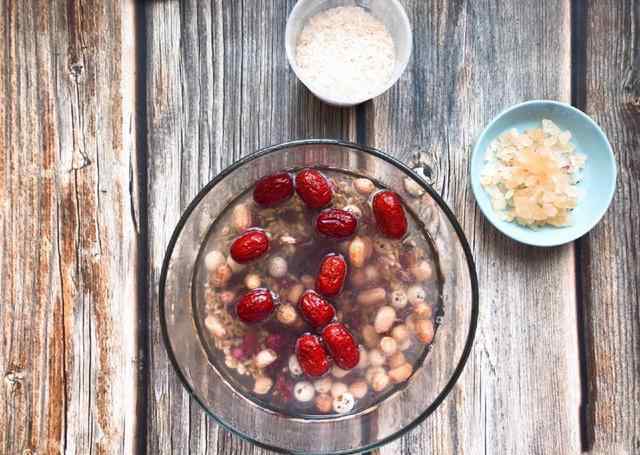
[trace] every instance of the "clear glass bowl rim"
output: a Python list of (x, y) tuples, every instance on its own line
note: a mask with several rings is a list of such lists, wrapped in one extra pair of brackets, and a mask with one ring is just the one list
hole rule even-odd
[(198, 192), (181, 216), (172, 234), (166, 250), (162, 265), (159, 283), (159, 315), (162, 337), (168, 357), (179, 379), (189, 394), (200, 406), (204, 411), (225, 429), (259, 447), (280, 453), (291, 453), (285, 449), (261, 442), (235, 429), (213, 413), (193, 390), (182, 371), (171, 346), (165, 316), (165, 294), (164, 290), (172, 254), (179, 237), (191, 214), (201, 201), (219, 182), (239, 168), (260, 157), (292, 147), (312, 145), (332, 145), (354, 149), (383, 160), (395, 166), (405, 173), (413, 177), (436, 202), (451, 224), (457, 235), (465, 256), (471, 282), (472, 297), (471, 319), (467, 339), (461, 356), (451, 377), (435, 400), (415, 419), (399, 431), (376, 443), (353, 450), (332, 452), (336, 455), (358, 453), (374, 450), (408, 433), (432, 414), (448, 395), (459, 378), (469, 358), (475, 336), (479, 314), (479, 289), (477, 273), (471, 250), (463, 230), (452, 211), (438, 193), (410, 168), (391, 155), (374, 148), (346, 141), (329, 139), (304, 139), (289, 141), (261, 149), (233, 163), (218, 174)]

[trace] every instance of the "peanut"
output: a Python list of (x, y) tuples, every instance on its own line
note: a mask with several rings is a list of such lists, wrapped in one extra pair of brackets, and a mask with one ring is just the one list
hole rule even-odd
[(374, 191), (375, 187), (374, 183), (370, 180), (365, 178), (359, 178), (354, 180), (353, 185), (357, 192), (363, 195), (367, 195)]
[(246, 268), (246, 265), (237, 263), (231, 256), (227, 256), (227, 264), (233, 273), (238, 273), (242, 271)]
[(380, 344), (380, 349), (386, 356), (390, 356), (396, 353), (398, 349), (398, 344), (396, 340), (392, 337), (386, 336), (381, 339)]
[(331, 378), (329, 377), (325, 377), (315, 381), (314, 384), (315, 390), (319, 393), (324, 394), (328, 394), (331, 390), (331, 389), (333, 382)]
[(404, 187), (406, 192), (411, 196), (415, 198), (418, 198), (424, 194), (424, 190), (416, 181), (409, 177), (404, 178)]
[(365, 243), (361, 237), (356, 237), (349, 243), (348, 252), (349, 259), (351, 265), (355, 268), (362, 268), (367, 259), (366, 252), (366, 247)]
[(304, 287), (308, 289), (313, 289), (315, 284), (315, 279), (313, 276), (309, 275), (305, 275), (301, 276), (300, 280)]
[(214, 337), (219, 338), (224, 338), (226, 335), (226, 330), (221, 321), (215, 316), (211, 315), (206, 317), (205, 322), (205, 327), (211, 332)]
[(245, 287), (250, 290), (255, 289), (260, 287), (262, 283), (261, 279), (259, 274), (254, 273), (250, 273), (245, 276), (244, 281)]
[(386, 290), (380, 286), (375, 288), (369, 289), (359, 292), (356, 299), (356, 303), (363, 305), (370, 305), (378, 303), (384, 302), (386, 298)]
[(252, 226), (252, 217), (250, 209), (244, 204), (240, 204), (235, 206), (232, 213), (232, 224), (235, 229), (239, 231), (243, 231)]
[(305, 287), (301, 284), (300, 283), (293, 285), (289, 290), (287, 296), (288, 301), (292, 303), (297, 304), (297, 303), (304, 292)]
[(264, 349), (256, 354), (255, 359), (255, 363), (256, 367), (261, 369), (265, 368), (275, 361), (278, 357), (274, 350), (268, 349)]
[(367, 265), (364, 269), (365, 276), (368, 283), (372, 283), (378, 281), (379, 277), (380, 279), (380, 274), (378, 269), (376, 266), (369, 264), (371, 265)]
[(382, 373), (386, 374), (386, 371), (383, 366), (379, 366), (375, 367), (373, 366), (368, 368), (365, 374), (365, 378), (369, 384), (370, 382), (371, 384), (373, 377), (377, 374)]
[(370, 365), (375, 366), (382, 366), (386, 362), (386, 358), (385, 357), (381, 351), (377, 349), (373, 349), (368, 352), (368, 357)]
[(392, 381), (397, 384), (406, 381), (410, 377), (413, 372), (413, 368), (408, 362), (398, 367), (390, 370), (388, 374)]
[(368, 352), (362, 347), (364, 346), (359, 346), (359, 362), (356, 367), (358, 369), (363, 369), (368, 367), (369, 365)]
[(414, 309), (414, 314), (417, 319), (426, 319), (431, 318), (432, 314), (432, 308), (426, 303), (421, 303), (417, 305), (416, 305)]
[(355, 288), (361, 288), (365, 286), (366, 282), (366, 276), (363, 270), (359, 269), (361, 270), (355, 270), (351, 275), (351, 282)]
[(315, 405), (317, 410), (322, 413), (329, 413), (332, 409), (333, 404), (333, 400), (331, 396), (327, 394), (321, 394), (315, 397)]
[(226, 264), (220, 264), (217, 269), (210, 274), (210, 281), (211, 285), (215, 288), (222, 288), (226, 286), (230, 280), (232, 275), (232, 271), (230, 267)]
[(390, 330), (394, 323), (396, 319), (396, 312), (394, 308), (390, 306), (382, 306), (378, 311), (375, 317), (374, 322), (374, 326), (377, 333), (384, 333)]
[(331, 390), (330, 392), (333, 398), (336, 398), (345, 393), (349, 390), (346, 384), (340, 382), (336, 382), (331, 386)]
[(276, 317), (279, 322), (285, 325), (290, 325), (294, 323), (298, 319), (298, 314), (294, 306), (288, 303), (278, 305), (276, 312)]
[(422, 320), (416, 321), (415, 328), (416, 336), (422, 343), (427, 344), (431, 343), (433, 339), (434, 335), (434, 326), (432, 321), (427, 319), (428, 320)]
[(268, 393), (272, 386), (273, 382), (271, 378), (264, 376), (260, 376), (256, 378), (253, 391), (257, 394), (262, 395)]
[(423, 260), (410, 269), (411, 271), (418, 282), (423, 282), (428, 280), (432, 277), (433, 271), (431, 265), (428, 261)]
[(378, 334), (375, 329), (373, 325), (365, 325), (362, 329), (362, 334), (364, 342), (366, 347), (371, 349), (377, 347), (379, 342), (379, 338)]
[(343, 210), (350, 212), (357, 218), (360, 219), (362, 216), (362, 212), (360, 208), (356, 205), (351, 204), (344, 207)]
[(373, 376), (371, 382), (371, 386), (374, 391), (379, 392), (385, 389), (389, 384), (390, 380), (389, 376), (385, 373), (378, 373)]
[(388, 359), (389, 367), (392, 369), (398, 368), (400, 366), (406, 363), (406, 358), (402, 352), (397, 352)]
[(368, 390), (368, 386), (367, 382), (360, 380), (362, 381), (357, 381), (351, 384), (349, 389), (352, 395), (357, 399), (361, 399), (367, 394)]
[(398, 344), (404, 343), (403, 342), (407, 339), (408, 339), (410, 335), (408, 328), (403, 324), (399, 324), (392, 329), (391, 334)]
[(205, 263), (206, 269), (210, 272), (215, 271), (220, 265), (224, 264), (226, 260), (224, 255), (220, 251), (214, 250), (210, 252), (205, 256)]

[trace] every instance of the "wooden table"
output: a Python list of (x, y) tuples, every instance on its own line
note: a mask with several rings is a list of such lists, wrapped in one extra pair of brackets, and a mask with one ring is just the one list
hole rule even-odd
[[(161, 341), (158, 320), (158, 279), (165, 248), (178, 217), (196, 192), (224, 167), (259, 148), (295, 138), (324, 137), (345, 139), (373, 145), (405, 160), (422, 151), (427, 157), (433, 186), (453, 208), (472, 246), (481, 282), (480, 321), (472, 355), (456, 388), (435, 414), (411, 433), (380, 450), (381, 454), (639, 454), (640, 445), (640, 2), (636, 0), (403, 0), (415, 32), (414, 56), (401, 81), (386, 94), (355, 109), (336, 109), (320, 103), (293, 77), (284, 53), (285, 22), (294, 0), (160, 1), (108, 0), (0, 0), (0, 164), (1, 174), (0, 339), (0, 454), (174, 453), (215, 454), (265, 453), (216, 426), (187, 394), (172, 369)], [(619, 167), (616, 197), (604, 220), (593, 231), (573, 244), (551, 249), (529, 248), (508, 240), (484, 220), (471, 195), (468, 172), (471, 147), (484, 126), (500, 111), (520, 101), (543, 98), (570, 102), (594, 117), (610, 137)]]

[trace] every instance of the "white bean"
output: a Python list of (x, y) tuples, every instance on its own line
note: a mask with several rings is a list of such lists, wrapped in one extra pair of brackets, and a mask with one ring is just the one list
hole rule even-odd
[(294, 384), (294, 395), (297, 401), (304, 402), (309, 402), (314, 398), (315, 392), (313, 385), (307, 381), (302, 381)]
[(345, 392), (338, 396), (334, 398), (333, 404), (333, 408), (335, 412), (339, 414), (343, 414), (351, 411), (355, 404), (355, 399), (353, 395), (349, 392)]

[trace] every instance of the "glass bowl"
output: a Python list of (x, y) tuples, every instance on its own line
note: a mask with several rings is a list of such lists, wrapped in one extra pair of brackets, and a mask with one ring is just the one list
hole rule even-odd
[[(160, 278), (160, 319), (164, 341), (170, 358), (183, 384), (204, 410), (226, 428), (257, 445), (280, 452), (341, 454), (373, 449), (398, 437), (416, 426), (435, 410), (451, 390), (462, 371), (470, 352), (478, 317), (478, 287), (475, 267), (469, 247), (459, 223), (438, 194), (405, 165), (383, 152), (354, 144), (330, 140), (307, 140), (290, 142), (265, 149), (247, 157), (227, 168), (201, 190), (182, 216), (169, 243)], [(195, 303), (196, 273), (201, 248), (215, 219), (236, 197), (249, 189), (257, 179), (280, 170), (291, 170), (309, 166), (346, 171), (367, 177), (399, 193), (407, 205), (424, 225), (438, 251), (442, 276), (442, 303), (444, 311), (435, 339), (425, 360), (403, 387), (393, 393), (384, 400), (358, 413), (343, 416), (293, 417), (262, 407), (230, 384), (225, 373), (218, 370), (210, 358), (200, 336)], [(420, 198), (410, 197), (405, 191), (406, 178), (413, 180), (425, 192)]]

